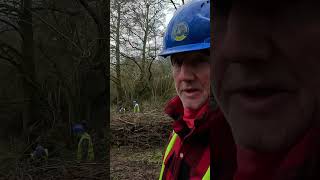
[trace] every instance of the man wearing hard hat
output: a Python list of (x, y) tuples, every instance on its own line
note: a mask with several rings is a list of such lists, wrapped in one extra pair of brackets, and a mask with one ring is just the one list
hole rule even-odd
[(169, 143), (165, 151), (159, 180), (164, 179), (168, 180), (175, 179), (198, 179), (223, 178), (228, 179), (227, 176), (233, 172), (235, 168), (235, 148), (230, 128), (218, 106), (214, 106), (210, 102), (215, 100), (210, 98), (210, 30), (210, 0), (194, 0), (182, 6), (176, 11), (167, 28), (164, 38), (164, 46), (160, 56), (164, 57), (171, 61), (172, 67), (172, 72), (176, 90), (177, 96), (170, 100), (165, 108), (165, 112), (174, 120), (173, 125), (173, 131), (170, 137)]

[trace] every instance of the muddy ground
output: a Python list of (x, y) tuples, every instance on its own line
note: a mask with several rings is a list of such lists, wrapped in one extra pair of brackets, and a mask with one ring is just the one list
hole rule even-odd
[(157, 110), (136, 114), (129, 113), (125, 114), (113, 114), (111, 120), (110, 128), (111, 132), (111, 143), (112, 147), (110, 151), (110, 175), (112, 180), (154, 180), (159, 178), (163, 154), (171, 131), (171, 119), (158, 110)]
[(139, 180), (151, 180), (158, 179), (161, 167), (162, 152), (162, 148), (159, 147), (151, 149), (141, 149), (129, 147), (120, 147), (122, 148), (113, 147), (110, 152), (111, 156), (110, 169), (111, 180), (122, 180), (126, 179)]

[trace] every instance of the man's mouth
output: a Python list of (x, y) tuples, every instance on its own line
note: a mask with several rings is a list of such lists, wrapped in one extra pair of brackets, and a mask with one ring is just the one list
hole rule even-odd
[[(265, 61), (250, 64), (249, 62), (244, 63), (240, 62), (231, 62), (226, 71), (222, 80), (217, 82), (217, 95), (223, 103), (228, 105), (235, 109), (248, 112), (270, 112), (275, 110), (274, 107), (279, 109), (287, 103), (291, 102), (291, 98), (296, 98), (296, 96), (299, 91), (299, 84), (290, 72), (284, 71), (281, 64), (267, 63)], [(229, 101), (225, 103), (224, 101)]]
[(194, 88), (189, 88), (191, 89), (184, 89), (183, 91), (190, 93), (193, 92), (198, 91), (198, 90)]
[(287, 101), (287, 99), (294, 91), (291, 89), (283, 86), (277, 85), (252, 85), (248, 86), (241, 86), (237, 88), (235, 88), (229, 91), (230, 103), (236, 103), (237, 107), (241, 108), (245, 108), (246, 110), (258, 112), (264, 111), (270, 108), (272, 108), (281, 103)]
[(182, 91), (185, 95), (190, 96), (196, 95), (196, 94), (200, 92), (200, 90), (196, 88), (190, 88), (186, 89), (183, 89)]

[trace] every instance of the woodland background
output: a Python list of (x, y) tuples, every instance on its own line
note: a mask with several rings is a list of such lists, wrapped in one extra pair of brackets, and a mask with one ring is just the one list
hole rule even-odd
[[(109, 143), (107, 136), (108, 109), (109, 89), (109, 57), (110, 45), (108, 41), (110, 2), (102, 0), (0, 0), (0, 120), (0, 177), (4, 179), (49, 179), (55, 177), (55, 179), (89, 179), (93, 176), (105, 177), (109, 174), (106, 170), (106, 163), (109, 158), (107, 147)], [(71, 128), (73, 124), (82, 121), (86, 121), (94, 143), (96, 158), (94, 163), (86, 165), (74, 163), (76, 144)], [(35, 166), (29, 163), (29, 155), (37, 143), (49, 149), (49, 163)]]
[[(116, 1), (94, 0), (0, 0), (0, 157), (0, 179), (106, 179), (111, 175), (111, 179), (156, 179), (159, 173), (162, 155), (170, 130), (170, 119), (163, 114), (162, 110), (165, 102), (175, 94), (169, 61), (157, 56), (162, 47), (162, 41), (168, 16), (186, 2), (182, 0), (122, 0)], [(72, 125), (82, 121), (86, 121), (94, 143), (94, 149), (96, 157), (94, 162), (81, 164), (74, 162), (77, 143), (71, 129)], [(49, 149), (49, 160), (43, 164), (30, 164), (29, 155), (38, 143)], [(141, 110), (139, 114), (132, 113), (132, 100), (138, 101)], [(119, 107), (126, 107), (126, 113), (119, 113)]]
[[(186, 2), (182, 0), (121, 0), (119, 1), (111, 1), (110, 26), (110, 104), (111, 120), (110, 124), (111, 144), (110, 154), (111, 162), (110, 173), (111, 171), (111, 179), (158, 179), (159, 175), (164, 151), (167, 144), (169, 135), (172, 130), (171, 125), (172, 120), (163, 113), (166, 102), (176, 94), (171, 72), (171, 64), (169, 59), (165, 59), (158, 56), (163, 46), (163, 38), (167, 24), (171, 18), (176, 9)], [(141, 113), (133, 113), (133, 101), (137, 101), (140, 106)], [(126, 112), (120, 112), (121, 107), (125, 108)]]

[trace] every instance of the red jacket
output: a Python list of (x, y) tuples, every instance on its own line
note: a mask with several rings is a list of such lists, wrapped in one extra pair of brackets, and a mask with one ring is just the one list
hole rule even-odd
[(201, 179), (210, 165), (211, 179), (224, 179), (229, 180), (234, 172), (236, 163), (236, 154), (235, 147), (230, 128), (227, 123), (222, 113), (218, 107), (214, 109), (209, 107), (208, 103), (199, 110), (196, 116), (193, 129), (188, 128), (186, 122), (182, 119), (184, 110), (182, 103), (179, 97), (175, 97), (166, 105), (165, 112), (174, 119), (173, 126), (174, 131), (178, 134), (176, 141), (172, 149), (164, 161), (165, 167), (162, 178), (169, 180), (176, 179), (193, 179), (191, 180)]
[(283, 152), (271, 153), (264, 153), (258, 152), (251, 150), (238, 146), (237, 150), (238, 164), (238, 168), (234, 176), (234, 180), (311, 180), (320, 179), (320, 173), (319, 175), (320, 165), (320, 148), (319, 129), (312, 129), (291, 148), (287, 151)]

